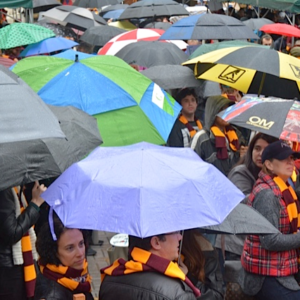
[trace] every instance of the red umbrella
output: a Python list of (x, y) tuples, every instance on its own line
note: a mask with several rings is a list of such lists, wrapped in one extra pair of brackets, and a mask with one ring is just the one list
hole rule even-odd
[(295, 27), (291, 25), (279, 23), (276, 23), (272, 24), (267, 24), (261, 27), (259, 30), (265, 32), (265, 33), (282, 35), (285, 36), (296, 37), (300, 37), (300, 30)]
[(16, 62), (8, 58), (2, 57), (0, 57), (0, 65), (2, 65), (8, 68), (14, 64), (16, 63)]

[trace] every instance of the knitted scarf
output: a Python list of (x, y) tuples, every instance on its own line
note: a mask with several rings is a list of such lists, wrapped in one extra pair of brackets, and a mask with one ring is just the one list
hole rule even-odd
[(158, 256), (149, 252), (136, 247), (134, 247), (131, 253), (133, 260), (127, 261), (121, 258), (117, 260), (111, 265), (105, 268), (101, 269), (101, 283), (106, 275), (116, 276), (128, 274), (138, 272), (151, 272), (155, 271), (163, 274), (166, 276), (174, 278), (178, 278), (185, 282), (193, 291), (194, 295), (197, 297), (201, 296), (200, 290), (196, 288), (179, 267), (178, 264)]
[(44, 266), (39, 263), (41, 273), (47, 278), (51, 280), (55, 281), (68, 289), (74, 292), (82, 292), (82, 293), (91, 291), (91, 277), (88, 272), (88, 264), (85, 259), (83, 269), (79, 270), (61, 265), (57, 266), (52, 264), (48, 264)]
[[(15, 265), (23, 265), (24, 269), (24, 278), (26, 290), (26, 294), (28, 298), (33, 297), (36, 283), (36, 272), (34, 264), (34, 259), (37, 260), (37, 253), (35, 247), (36, 236), (33, 227), (32, 227), (22, 236), (21, 240), (12, 246), (13, 260)], [(20, 187), (16, 187), (11, 189), (14, 197), (15, 204), (16, 218), (23, 212), (28, 205), (24, 196), (22, 192), (20, 197), (17, 196), (20, 192)]]
[(228, 125), (230, 126), (226, 126), (224, 133), (220, 130), (220, 128), (216, 126), (211, 126), (211, 130), (215, 138), (215, 145), (217, 149), (217, 158), (220, 159), (228, 159), (228, 154), (226, 142), (226, 138), (228, 139), (229, 145), (231, 149), (235, 152), (239, 149), (239, 144), (238, 137), (235, 131), (232, 126)]
[[(189, 131), (191, 138), (195, 137), (194, 136), (197, 132), (184, 116), (181, 114), (179, 117), (179, 121), (185, 125)], [(203, 128), (201, 123), (195, 116), (194, 119), (195, 123), (196, 121), (197, 126), (199, 129), (200, 131)]]

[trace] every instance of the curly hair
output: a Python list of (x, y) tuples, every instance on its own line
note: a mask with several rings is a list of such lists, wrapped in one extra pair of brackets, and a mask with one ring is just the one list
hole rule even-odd
[[(65, 227), (61, 221), (54, 212), (53, 218), (53, 222), (54, 230), (57, 240), (53, 240), (52, 234), (50, 228), (50, 226), (48, 222), (43, 225), (38, 234), (36, 242), (36, 248), (38, 253), (40, 257), (40, 264), (44, 265), (51, 264), (58, 266), (62, 264), (57, 256), (58, 250), (58, 241), (64, 232), (70, 229), (70, 228)], [(86, 236), (85, 232), (79, 229), (83, 235), (85, 246), (86, 244)]]

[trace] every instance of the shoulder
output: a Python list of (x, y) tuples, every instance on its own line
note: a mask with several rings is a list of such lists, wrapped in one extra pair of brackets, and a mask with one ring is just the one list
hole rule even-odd
[(209, 133), (209, 132), (204, 129), (201, 129), (201, 130), (197, 132), (193, 138), (191, 146), (192, 149), (195, 149), (197, 145), (198, 146), (200, 145), (198, 144), (204, 143), (202, 142), (208, 141), (210, 140)]

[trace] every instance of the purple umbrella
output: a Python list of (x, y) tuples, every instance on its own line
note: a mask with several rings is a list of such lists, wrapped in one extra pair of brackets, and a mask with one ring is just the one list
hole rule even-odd
[(61, 175), (48, 189), (42, 196), (58, 215), (66, 227), (100, 230), (113, 232), (124, 233), (140, 237), (145, 237), (163, 233), (210, 225), (220, 224), (237, 204), (245, 197), (221, 172), (219, 172), (213, 165), (203, 162), (196, 153), (189, 148), (171, 148), (144, 143), (121, 147), (102, 147), (98, 148), (82, 161), (74, 164)]

